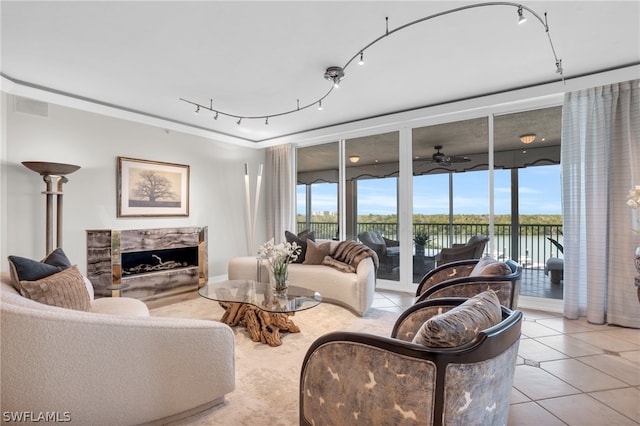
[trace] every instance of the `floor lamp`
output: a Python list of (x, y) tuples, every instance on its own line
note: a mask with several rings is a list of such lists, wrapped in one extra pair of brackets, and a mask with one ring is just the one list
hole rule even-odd
[(250, 193), (250, 177), (248, 164), (246, 162), (244, 166), (245, 170), (245, 197), (246, 211), (247, 233), (247, 238), (249, 255), (253, 255), (254, 239), (254, 233), (256, 225), (261, 185), (263, 165), (259, 164), (256, 182), (256, 187), (253, 212), (251, 208)]
[(62, 234), (63, 224), (62, 220), (63, 202), (63, 194), (62, 185), (68, 181), (65, 175), (73, 173), (80, 168), (80, 166), (60, 163), (42, 162), (26, 161), (21, 163), (31, 170), (36, 172), (43, 176), (43, 180), (46, 184), (46, 190), (42, 193), (46, 195), (46, 255), (52, 252), (54, 247), (53, 240), (53, 214), (54, 194), (56, 197), (57, 210), (56, 217), (56, 248), (62, 246)]

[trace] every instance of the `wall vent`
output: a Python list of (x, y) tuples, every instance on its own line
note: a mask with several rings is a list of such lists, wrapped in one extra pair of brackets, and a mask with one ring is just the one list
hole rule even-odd
[(49, 114), (48, 108), (49, 104), (45, 102), (37, 101), (32, 99), (16, 96), (15, 99), (15, 111), (18, 112), (48, 118)]

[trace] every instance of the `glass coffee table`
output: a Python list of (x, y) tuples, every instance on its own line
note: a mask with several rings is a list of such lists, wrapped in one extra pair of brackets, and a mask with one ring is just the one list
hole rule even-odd
[(220, 321), (232, 327), (239, 325), (244, 326), (249, 333), (253, 341), (258, 341), (274, 346), (281, 345), (280, 331), (295, 333), (301, 331), (289, 317), (300, 311), (306, 310), (318, 305), (323, 299), (318, 292), (304, 288), (289, 285), (285, 293), (276, 293), (271, 284), (258, 282), (251, 280), (227, 280), (207, 284), (199, 289), (200, 296), (217, 302), (226, 310)]

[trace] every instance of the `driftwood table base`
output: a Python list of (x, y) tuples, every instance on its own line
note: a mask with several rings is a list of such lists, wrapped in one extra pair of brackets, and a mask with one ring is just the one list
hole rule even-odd
[(285, 332), (296, 333), (300, 332), (299, 327), (288, 317), (294, 315), (294, 313), (273, 313), (262, 310), (252, 305), (244, 303), (228, 302), (219, 302), (220, 306), (224, 308), (225, 312), (220, 321), (232, 327), (240, 325), (245, 327), (249, 333), (252, 341), (265, 343), (271, 346), (278, 346), (282, 344), (280, 333), (281, 331)]

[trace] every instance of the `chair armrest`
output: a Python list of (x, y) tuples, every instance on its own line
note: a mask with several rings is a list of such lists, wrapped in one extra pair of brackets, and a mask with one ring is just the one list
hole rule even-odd
[(382, 237), (387, 247), (399, 247), (399, 241), (395, 240), (392, 240), (385, 237)]
[(465, 277), (469, 275), (477, 263), (479, 259), (471, 259), (467, 260), (464, 260), (447, 263), (438, 266), (427, 273), (421, 280), (416, 291), (416, 296), (419, 296), (428, 288), (440, 282), (458, 277)]
[(488, 289), (493, 289), (496, 293), (502, 305), (512, 309), (516, 309), (518, 303), (522, 268), (519, 266), (517, 272), (506, 276), (492, 275), (457, 277), (437, 283), (424, 290), (422, 294), (417, 297), (416, 304), (426, 300), (450, 297), (472, 297)]

